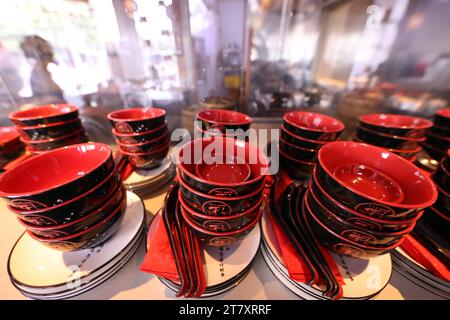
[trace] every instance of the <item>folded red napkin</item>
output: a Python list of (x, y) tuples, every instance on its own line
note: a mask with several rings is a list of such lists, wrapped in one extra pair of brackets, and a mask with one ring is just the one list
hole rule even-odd
[(157, 214), (154, 218), (147, 236), (148, 251), (140, 267), (141, 271), (150, 273), (175, 281), (179, 280), (179, 276), (171, 247), (162, 216), (161, 214)]
[(450, 270), (437, 258), (426, 249), (420, 242), (415, 239), (411, 235), (407, 235), (404, 240), (400, 246), (400, 248), (404, 251), (414, 260), (423, 266), (429, 271), (438, 277), (446, 281), (450, 281)]

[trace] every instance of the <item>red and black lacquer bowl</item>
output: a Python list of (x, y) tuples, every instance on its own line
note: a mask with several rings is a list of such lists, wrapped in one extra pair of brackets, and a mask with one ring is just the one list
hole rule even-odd
[(435, 125), (429, 129), (428, 132), (436, 135), (446, 137), (450, 137), (450, 127), (446, 128), (447, 127), (443, 127), (436, 125)]
[(444, 190), (450, 190), (450, 172), (447, 168), (447, 163), (449, 162), (450, 158), (450, 149), (449, 149), (445, 158), (441, 160), (440, 164), (438, 166), (431, 176), (434, 182)]
[(303, 213), (308, 224), (314, 234), (321, 243), (329, 249), (339, 254), (349, 256), (360, 259), (365, 259), (387, 253), (400, 245), (404, 238), (405, 237), (400, 238), (397, 242), (389, 245), (383, 245), (375, 246), (365, 245), (348, 239), (331, 230), (315, 216), (314, 212), (310, 212), (303, 201), (302, 207)]
[(19, 210), (37, 209), (48, 208), (63, 203), (80, 195), (95, 187), (108, 176), (115, 167), (112, 151), (107, 145), (96, 143), (88, 143), (69, 146), (50, 151), (44, 154), (34, 156), (24, 161), (0, 176), (0, 196), (6, 199), (11, 206)]
[(11, 149), (16, 147), (19, 144), (21, 144), (20, 139), (20, 134), (15, 126), (6, 126), (4, 127), (0, 127), (0, 152), (5, 152)]
[(138, 133), (121, 133), (117, 132), (114, 128), (112, 129), (113, 133), (118, 141), (123, 144), (134, 144), (143, 143), (151, 141), (168, 133), (167, 123), (165, 123), (159, 127), (155, 129), (150, 130), (146, 132)]
[(80, 131), (82, 129), (82, 125), (80, 119), (76, 119), (64, 122), (60, 122), (43, 125), (22, 127), (17, 127), (23, 137), (28, 140), (46, 140), (59, 137), (66, 136), (72, 133)]
[(85, 132), (83, 128), (82, 128), (77, 131), (56, 138), (52, 138), (44, 140), (29, 140), (24, 137), (21, 137), (21, 141), (32, 151), (46, 151), (55, 149), (74, 144), (84, 143), (87, 142), (87, 138)]
[(406, 115), (386, 114), (367, 114), (359, 117), (359, 124), (360, 126), (374, 131), (391, 135), (413, 138), (422, 138), (425, 134), (426, 130), (434, 124), (426, 119)]
[(257, 216), (248, 224), (244, 227), (238, 230), (227, 232), (220, 232), (210, 231), (203, 228), (199, 226), (188, 216), (184, 210), (181, 210), (182, 215), (188, 227), (193, 231), (197, 238), (206, 243), (206, 245), (213, 246), (228, 246), (242, 239), (249, 233), (250, 233), (257, 224), (262, 214), (262, 210), (260, 210)]
[(450, 108), (444, 108), (446, 109), (441, 109), (436, 112), (434, 116), (434, 123), (435, 125), (449, 129), (450, 127)]
[(126, 192), (124, 188), (120, 187), (98, 208), (80, 218), (66, 223), (54, 226), (41, 226), (32, 224), (19, 219), (19, 222), (26, 227), (26, 229), (30, 231), (37, 236), (51, 239), (55, 238), (59, 238), (76, 234), (85, 230), (98, 223), (109, 216), (113, 211), (116, 208), (126, 202)]
[(180, 184), (180, 191), (183, 196), (185, 202), (190, 206), (208, 216), (229, 216), (245, 212), (256, 204), (260, 202), (260, 200), (263, 196), (264, 190), (264, 183), (262, 185), (251, 193), (242, 196), (232, 197), (223, 197), (206, 194), (200, 192), (191, 187), (178, 175), (178, 179)]
[(156, 138), (152, 140), (140, 143), (134, 144), (124, 144), (116, 140), (116, 142), (120, 150), (129, 153), (148, 153), (157, 150), (161, 149), (170, 145), (170, 138), (169, 131), (162, 136)]
[(415, 225), (415, 223), (410, 224), (410, 226), (403, 230), (392, 232), (386, 232), (367, 229), (344, 219), (335, 214), (326, 208), (311, 191), (308, 191), (304, 199), (306, 207), (309, 211), (313, 212), (318, 219), (328, 228), (343, 237), (352, 241), (365, 245), (377, 246), (384, 245), (390, 245), (395, 243), (403, 237), (411, 232)]
[(427, 132), (426, 137), (426, 143), (431, 146), (441, 150), (442, 152), (446, 152), (446, 150), (450, 148), (450, 137), (446, 137), (437, 135), (430, 132)]
[(252, 120), (248, 115), (235, 111), (230, 110), (216, 109), (210, 109), (199, 111), (196, 115), (196, 120), (201, 122), (201, 126), (202, 130), (218, 130), (224, 134), (226, 129), (230, 130), (241, 129), (245, 131), (250, 128)]
[(144, 153), (132, 153), (121, 150), (119, 151), (123, 154), (126, 155), (131, 164), (136, 168), (143, 169), (151, 169), (157, 167), (161, 164), (163, 160), (167, 158), (168, 152), (169, 154), (170, 145), (166, 145), (159, 149), (156, 149), (152, 151)]
[(280, 145), (279, 152), (279, 156), (281, 167), (291, 177), (295, 179), (302, 180), (309, 178), (316, 165), (316, 162), (308, 162), (300, 160), (291, 156), (284, 152)]
[(119, 133), (143, 133), (161, 127), (166, 121), (166, 111), (162, 109), (158, 108), (132, 108), (130, 109), (125, 109), (111, 112), (107, 116), (111, 124), (115, 130)]
[(77, 107), (73, 105), (67, 104), (53, 104), (47, 105), (35, 106), (25, 110), (21, 110), (13, 112), (9, 116), (10, 120), (18, 126), (32, 126), (43, 125), (53, 123), (64, 122), (76, 119), (79, 117), (79, 112)]
[(420, 211), (432, 205), (437, 200), (437, 188), (431, 179), (423, 174), (417, 167), (407, 160), (383, 149), (367, 144), (347, 141), (329, 142), (319, 150), (316, 172), (319, 182), (330, 195), (353, 210), (370, 216), (385, 219), (409, 218), (415, 216)]
[(349, 208), (335, 199), (329, 194), (325, 190), (321, 185), (314, 173), (309, 186), (311, 191), (321, 203), (328, 209), (338, 216), (352, 223), (360, 226), (366, 229), (377, 231), (392, 232), (402, 231), (410, 227), (410, 225), (416, 222), (423, 214), (423, 212), (415, 213), (413, 217), (408, 219), (401, 219), (393, 220), (388, 218), (384, 219), (378, 218), (365, 213), (360, 213)]
[(85, 216), (103, 203), (121, 186), (121, 178), (116, 168), (101, 182), (93, 188), (82, 194), (65, 202), (46, 208), (40, 209), (36, 209), (32, 202), (28, 207), (24, 204), (22, 209), (19, 210), (9, 204), (7, 208), (19, 217), (22, 220), (37, 226), (54, 226), (68, 223)]
[(287, 142), (303, 148), (317, 150), (327, 143), (329, 141), (320, 141), (309, 139), (296, 135), (288, 130), (283, 124), (281, 127), (281, 138)]
[(432, 206), (432, 207), (427, 208), (425, 213), (421, 221), (423, 220), (424, 221), (434, 229), (444, 235), (448, 236), (448, 232), (450, 229), (450, 212), (446, 214), (440, 211)]
[(446, 213), (450, 216), (450, 195), (445, 189), (438, 185), (436, 185), (439, 194), (436, 202), (434, 203), (433, 207), (435, 208), (441, 212)]
[(418, 149), (420, 143), (425, 141), (425, 137), (419, 138), (412, 138), (397, 136), (389, 135), (384, 133), (380, 133), (369, 129), (358, 126), (356, 132), (356, 137), (360, 140), (366, 143), (385, 148), (401, 150), (407, 150)]
[(326, 115), (310, 112), (295, 111), (286, 113), (283, 117), (283, 125), (286, 129), (288, 131), (298, 136), (308, 139), (322, 141), (331, 141), (336, 140), (345, 128), (344, 124), (340, 121), (332, 117)]
[(445, 158), (445, 151), (435, 146), (430, 145), (427, 140), (427, 142), (422, 143), (421, 145), (423, 148), (428, 154), (432, 158), (437, 161), (440, 161), (444, 156)]
[(205, 229), (205, 230), (217, 232), (228, 232), (238, 230), (244, 227), (253, 221), (258, 215), (261, 209), (262, 197), (255, 205), (244, 212), (238, 214), (226, 216), (216, 216), (206, 215), (191, 208), (184, 200), (184, 198), (181, 192), (179, 192), (179, 199), (181, 204), (181, 208), (190, 219), (200, 227)]
[[(215, 137), (210, 139), (197, 139), (190, 142), (181, 148), (177, 155), (178, 173), (185, 184), (199, 192), (207, 195), (223, 197), (237, 197), (249, 194), (259, 189), (264, 184), (266, 172), (269, 166), (269, 162), (264, 154), (256, 147), (244, 141), (223, 137)], [(196, 164), (206, 162), (203, 158), (205, 148), (210, 148), (214, 151), (213, 146), (217, 150), (221, 150), (221, 154), (229, 156), (237, 156), (245, 163), (249, 165), (251, 173), (249, 178), (242, 182), (229, 183), (208, 181), (197, 175), (196, 170)], [(224, 153), (225, 149), (228, 152)]]
[(32, 238), (53, 249), (64, 251), (72, 251), (95, 247), (101, 244), (110, 238), (118, 230), (126, 208), (126, 200), (118, 206), (105, 218), (96, 224), (78, 233), (62, 237), (50, 238), (42, 237), (35, 234), (29, 230), (27, 232)]
[(281, 137), (279, 139), (279, 145), (281, 150), (288, 155), (295, 159), (296, 159), (307, 162), (312, 162), (316, 161), (317, 157), (317, 150), (313, 149), (303, 148), (290, 143), (285, 140)]

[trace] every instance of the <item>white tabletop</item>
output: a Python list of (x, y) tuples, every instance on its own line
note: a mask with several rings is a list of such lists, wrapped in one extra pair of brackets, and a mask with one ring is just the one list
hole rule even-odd
[[(161, 283), (155, 276), (138, 271), (145, 254), (145, 247), (143, 242), (141, 247), (128, 263), (116, 274), (104, 283), (90, 291), (76, 297), (76, 299), (174, 299), (174, 294)], [(244, 280), (236, 287), (225, 293), (213, 298), (218, 299), (299, 299), (295, 295), (289, 292), (273, 275), (266, 265), (259, 252), (253, 268)], [(0, 299), (27, 299), (11, 285), (6, 269), (7, 259), (12, 247), (24, 230), (23, 226), (19, 224), (13, 214), (7, 210), (4, 201), (0, 201)], [(375, 299), (439, 299), (441, 298), (415, 285), (394, 270), (390, 283)], [(161, 191), (144, 200), (148, 216), (148, 221), (151, 221), (152, 217), (161, 207), (167, 189), (165, 186)]]

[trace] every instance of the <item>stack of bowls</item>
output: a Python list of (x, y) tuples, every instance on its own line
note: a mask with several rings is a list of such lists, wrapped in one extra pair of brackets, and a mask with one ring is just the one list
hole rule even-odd
[(20, 135), (17, 129), (13, 126), (9, 126), (7, 127), (0, 127), (0, 167), (2, 167), (11, 161), (17, 158), (23, 154), (25, 149), (24, 144), (20, 140)]
[(438, 161), (444, 157), (447, 151), (450, 147), (450, 108), (442, 109), (437, 111), (434, 116), (434, 123), (432, 127), (427, 131), (426, 136), (426, 141), (422, 145), (423, 147), (432, 158)]
[(440, 162), (436, 170), (432, 173), (431, 177), (435, 183), (438, 190), (438, 199), (426, 212), (423, 219), (431, 226), (446, 237), (448, 237), (448, 232), (450, 229), (450, 162), (450, 149), (448, 149), (445, 157)]
[(422, 215), (424, 209), (432, 205), (437, 200), (437, 190), (432, 180), (426, 176), (415, 166), (407, 160), (381, 148), (361, 143), (346, 141), (328, 143), (319, 151), (318, 162), (303, 203), (303, 207), (313, 232), (322, 243), (330, 249), (340, 254), (361, 258), (365, 258), (386, 253), (400, 245), (405, 235), (412, 231), (416, 222)]
[(108, 119), (113, 127), (112, 131), (115, 137), (120, 152), (128, 158), (133, 166), (140, 169), (151, 169), (160, 165), (163, 160), (167, 157), (170, 146), (170, 136), (166, 120), (166, 111), (158, 108), (132, 108), (112, 112), (108, 114)]
[(113, 158), (111, 149), (104, 144), (92, 143), (86, 143), (61, 148), (35, 156), (21, 163), (12, 169), (5, 172), (0, 178), (0, 196), (7, 200), (9, 210), (13, 212), (24, 226), (31, 237), (52, 248), (64, 251), (71, 251), (95, 246), (105, 241), (116, 231), (126, 206), (126, 194)]
[(29, 151), (35, 154), (41, 153), (68, 145), (76, 144), (88, 141), (79, 116), (78, 107), (67, 104), (61, 104), (57, 105), (53, 104), (49, 105), (35, 106), (25, 110), (21, 110), (14, 112), (9, 115), (10, 120), (15, 124), (21, 135), (20, 139), (26, 146)]
[[(262, 152), (257, 148), (246, 142), (231, 138), (215, 137), (211, 139), (195, 139), (181, 148), (177, 156), (178, 171), (177, 175), (180, 186), (180, 192), (181, 212), (187, 224), (199, 238), (207, 244), (213, 246), (229, 245), (246, 236), (256, 225), (260, 218), (265, 184), (264, 174), (268, 166), (268, 161)], [(210, 156), (204, 154), (212, 151)]]
[(208, 137), (220, 135), (232, 138), (238, 138), (244, 136), (244, 134), (250, 127), (252, 120), (248, 115), (239, 112), (228, 110), (213, 109), (209, 110), (205, 110), (201, 111), (196, 114), (196, 122), (194, 128), (196, 133)]
[(319, 149), (327, 143), (336, 140), (340, 135), (345, 127), (343, 123), (336, 119), (322, 114), (307, 112), (289, 112), (284, 115), (279, 142), (279, 154), (282, 168), (293, 178), (301, 180), (308, 179), (315, 165)]
[(363, 142), (388, 149), (388, 151), (392, 152), (411, 161), (415, 161), (415, 155), (421, 150), (420, 143), (424, 142), (426, 130), (432, 126), (432, 122), (428, 120), (421, 118), (403, 115), (387, 114), (368, 114), (360, 117), (355, 135), (354, 140), (359, 142)]

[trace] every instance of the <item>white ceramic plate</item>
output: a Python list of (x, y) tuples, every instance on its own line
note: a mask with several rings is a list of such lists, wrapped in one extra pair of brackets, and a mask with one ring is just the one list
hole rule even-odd
[(71, 252), (63, 252), (49, 248), (33, 239), (26, 233), (20, 238), (11, 251), (8, 261), (8, 271), (15, 284), (38, 289), (45, 291), (48, 287), (52, 292), (56, 286), (64, 286), (75, 278), (81, 279), (90, 275), (95, 271), (98, 270), (115, 258), (128, 247), (140, 230), (145, 218), (145, 210), (141, 199), (136, 195), (127, 191), (127, 206), (124, 217), (121, 222), (119, 230), (107, 241), (103, 244), (95, 248), (75, 251)]

